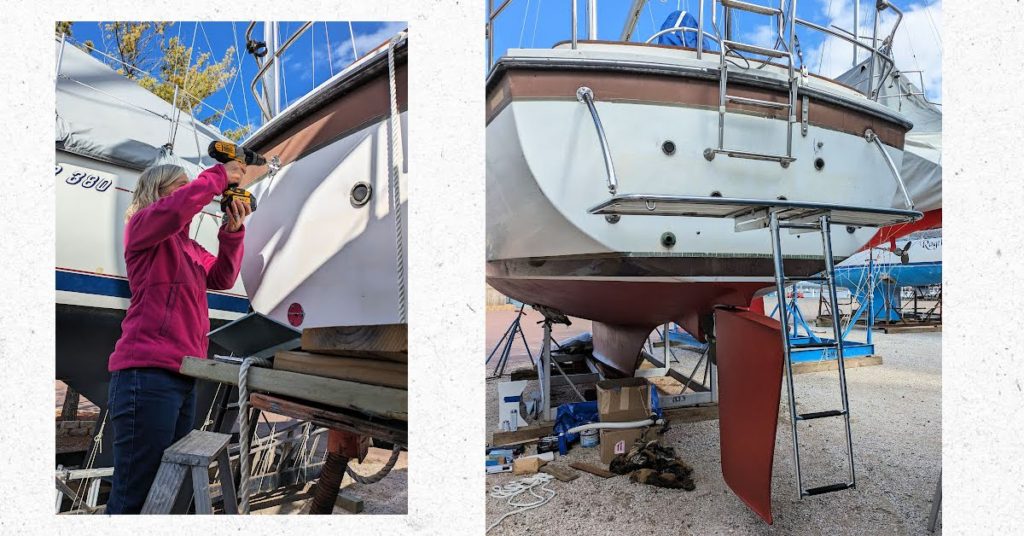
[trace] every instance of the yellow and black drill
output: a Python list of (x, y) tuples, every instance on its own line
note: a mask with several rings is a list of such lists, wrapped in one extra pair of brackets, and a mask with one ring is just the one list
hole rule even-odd
[[(233, 160), (249, 165), (267, 165), (267, 159), (258, 153), (244, 147), (226, 141), (213, 141), (209, 146), (208, 151), (209, 155), (218, 162), (223, 163)], [(226, 212), (227, 207), (234, 199), (239, 198), (249, 203), (252, 212), (256, 211), (256, 199), (250, 192), (237, 186), (230, 186), (222, 193), (221, 202), (221, 209)]]

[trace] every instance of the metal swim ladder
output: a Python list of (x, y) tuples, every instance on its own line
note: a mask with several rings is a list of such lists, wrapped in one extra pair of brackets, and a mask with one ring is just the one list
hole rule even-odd
[[(779, 308), (789, 411), (793, 446), (793, 453), (797, 487), (800, 498), (855, 488), (856, 484), (849, 406), (844, 361), (844, 343), (839, 318), (832, 322), (834, 337), (833, 341), (812, 342), (796, 344), (790, 338), (791, 327), (789, 313), (785, 305), (786, 287), (789, 283), (807, 281), (822, 283), (828, 290), (830, 307), (837, 312), (838, 301), (835, 280), (830, 228), (831, 216), (827, 213), (819, 216), (815, 223), (804, 218), (799, 221), (780, 221), (780, 212), (772, 212), (769, 217), (769, 228), (771, 233), (777, 298), (781, 304)], [(842, 482), (804, 489), (801, 471), (798, 426), (799, 422), (832, 417), (842, 417), (844, 421), (848, 463), (848, 479)], [(834, 349), (838, 370), (841, 408), (807, 413), (797, 413), (791, 357), (791, 350), (805, 348), (823, 348)], [(783, 255), (780, 236), (783, 229), (790, 229), (796, 232), (817, 232), (821, 234), (825, 266), (823, 276), (800, 277), (787, 277), (784, 272)]]
[[(717, 148), (705, 148), (704, 157), (711, 162), (717, 154), (724, 154), (729, 157), (778, 162), (784, 169), (796, 160), (792, 155), (793, 126), (796, 121), (797, 81), (792, 51), (794, 35), (795, 2), (790, 2), (790, 11), (786, 22), (786, 14), (783, 10), (785, 0), (781, 0), (778, 8), (754, 4), (738, 0), (712, 0), (712, 23), (715, 29), (720, 46), (719, 109)], [(738, 150), (726, 148), (724, 138), (727, 107), (730, 102), (735, 104), (788, 111), (786, 147), (785, 155)], [(728, 93), (728, 81), (729, 63), (726, 58), (729, 51), (744, 52), (774, 58), (786, 60), (788, 68), (789, 91), (788, 102), (780, 102), (744, 97)], [(777, 42), (783, 44), (784, 50), (768, 48), (732, 40), (730, 24), (733, 9), (774, 17), (777, 21)], [(726, 28), (724, 37), (717, 24), (717, 6), (720, 2), (724, 9), (723, 24)], [(788, 28), (788, 40), (783, 38), (784, 26)]]

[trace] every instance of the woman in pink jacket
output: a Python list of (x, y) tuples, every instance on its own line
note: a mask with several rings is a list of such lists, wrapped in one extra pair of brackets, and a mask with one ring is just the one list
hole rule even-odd
[(229, 290), (237, 279), (243, 251), (243, 219), (251, 212), (248, 203), (237, 200), (229, 207), (218, 235), (219, 247), (215, 257), (188, 236), (193, 217), (229, 186), (238, 184), (246, 170), (243, 164), (231, 162), (210, 167), (190, 182), (181, 166), (156, 164), (141, 174), (127, 212), (124, 239), (127, 274), (132, 296), (122, 327), (122, 333), (108, 362), (111, 379), (109, 390), (109, 412), (114, 435), (113, 449), (114, 463), (113, 485), (107, 507), (107, 514), (139, 514), (157, 472), (163, 451), (191, 430), (195, 409), (195, 380), (177, 373), (184, 356), (207, 356), (209, 323), (206, 289)]

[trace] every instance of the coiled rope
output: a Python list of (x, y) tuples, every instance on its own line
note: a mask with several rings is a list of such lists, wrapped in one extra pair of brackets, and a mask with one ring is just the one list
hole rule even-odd
[(239, 452), (240, 468), (240, 491), (239, 495), (240, 501), (239, 511), (243, 514), (249, 514), (250, 482), (251, 471), (250, 460), (250, 433), (248, 377), (249, 370), (253, 365), (265, 367), (270, 366), (270, 360), (265, 358), (247, 357), (242, 361), (239, 371), (239, 379), (238, 383), (239, 391), (238, 411), (240, 448)]
[[(545, 505), (557, 495), (555, 491), (546, 486), (555, 478), (548, 473), (539, 473), (512, 481), (504, 485), (492, 487), (489, 496), (499, 499), (506, 499), (507, 505), (514, 507), (512, 511), (506, 513), (499, 518), (486, 529), (485, 533), (500, 525), (506, 518)], [(528, 493), (535, 499), (526, 501), (516, 501), (516, 497)], [(537, 491), (543, 493), (538, 495)]]
[(388, 128), (390, 134), (388, 147), (389, 177), (389, 193), (392, 209), (395, 215), (396, 233), (396, 267), (398, 290), (398, 303), (400, 323), (407, 323), (406, 302), (406, 288), (404, 258), (404, 241), (401, 208), (400, 188), (399, 184), (401, 155), (401, 134), (399, 110), (398, 106), (394, 54), (395, 46), (403, 36), (403, 32), (394, 36), (390, 41), (388, 47), (388, 68), (390, 107)]

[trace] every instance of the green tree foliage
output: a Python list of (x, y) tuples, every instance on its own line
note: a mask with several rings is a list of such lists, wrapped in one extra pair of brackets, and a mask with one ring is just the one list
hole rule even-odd
[[(56, 21), (55, 35), (59, 36), (63, 34), (69, 38), (72, 37), (72, 26), (75, 21)], [(75, 45), (87, 52), (91, 52), (95, 47), (94, 43), (90, 39), (83, 42), (85, 43), (77, 44)]]

